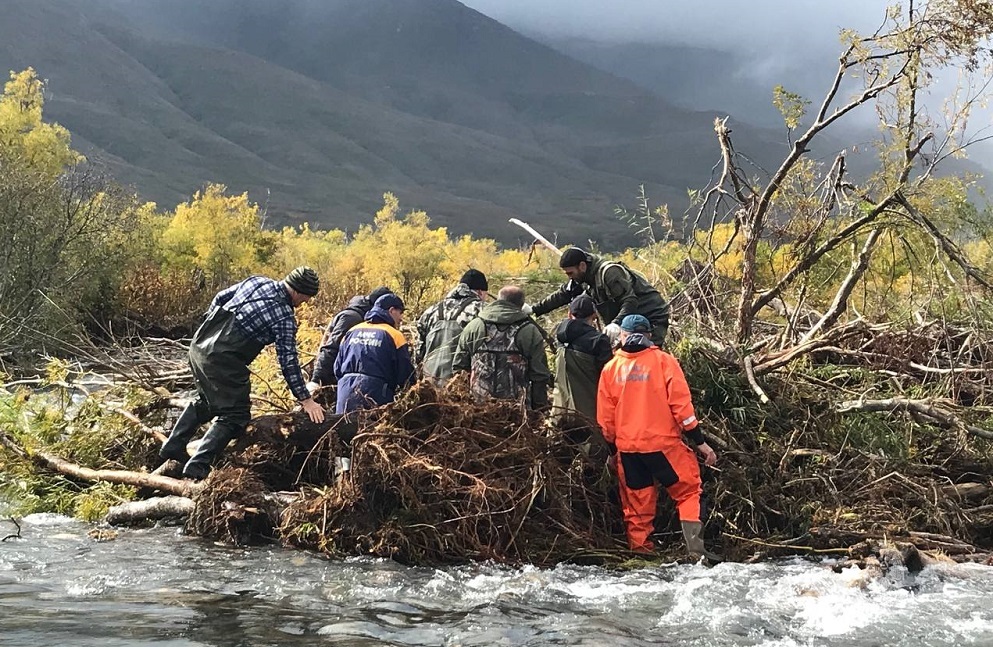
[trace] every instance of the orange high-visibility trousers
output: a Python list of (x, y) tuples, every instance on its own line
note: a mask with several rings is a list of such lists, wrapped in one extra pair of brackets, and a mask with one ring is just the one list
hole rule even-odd
[[(654, 483), (647, 487), (632, 490), (627, 484), (619, 452), (616, 458), (619, 486), (619, 490), (629, 547), (632, 551), (649, 552), (655, 548), (649, 538), (654, 530), (654, 521), (658, 499), (658, 485)], [(700, 522), (702, 484), (699, 466), (694, 452), (682, 442), (677, 441), (662, 450), (678, 478), (677, 482), (665, 489), (676, 504), (680, 520)]]

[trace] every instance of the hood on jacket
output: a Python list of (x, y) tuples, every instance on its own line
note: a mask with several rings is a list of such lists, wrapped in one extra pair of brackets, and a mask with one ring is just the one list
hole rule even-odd
[(517, 306), (505, 300), (496, 300), (484, 306), (480, 312), (479, 317), (485, 321), (490, 323), (494, 323), (503, 325), (516, 323), (528, 319), (528, 316)]
[(393, 318), (387, 310), (373, 306), (366, 313), (363, 320), (369, 323), (380, 323), (387, 324), (391, 326), (396, 326)]
[(367, 296), (363, 295), (356, 295), (350, 299), (345, 309), (352, 309), (364, 315), (370, 309), (372, 305)]
[(621, 347), (622, 351), (633, 354), (650, 348), (654, 346), (650, 339), (643, 333), (630, 333), (627, 337), (624, 343)]
[(597, 333), (596, 329), (585, 321), (580, 319), (569, 319), (560, 323), (556, 330), (556, 339), (561, 344), (566, 344), (574, 342), (583, 336), (592, 332)]

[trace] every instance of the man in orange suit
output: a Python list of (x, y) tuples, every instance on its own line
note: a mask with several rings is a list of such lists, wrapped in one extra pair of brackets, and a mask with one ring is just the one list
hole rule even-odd
[(648, 539), (653, 530), (658, 494), (656, 484), (661, 484), (676, 503), (688, 552), (693, 557), (717, 558), (704, 549), (700, 514), (702, 486), (700, 470), (695, 454), (682, 438), (685, 434), (709, 467), (716, 463), (717, 455), (704, 439), (695, 415), (687, 382), (676, 358), (657, 347), (650, 340), (651, 324), (643, 315), (633, 314), (625, 317), (621, 324), (621, 348), (604, 368), (599, 381), (597, 404), (597, 415), (605, 440), (611, 445), (619, 480), (621, 499), (629, 546), (632, 550), (651, 553), (654, 544)]

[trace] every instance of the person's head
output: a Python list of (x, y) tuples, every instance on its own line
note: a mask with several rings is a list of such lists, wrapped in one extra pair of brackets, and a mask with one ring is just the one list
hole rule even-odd
[(570, 302), (569, 309), (569, 318), (582, 320), (592, 324), (596, 318), (596, 313), (594, 301), (588, 294), (583, 294), (576, 297)]
[(488, 282), (485, 274), (478, 270), (474, 269), (469, 269), (464, 273), (460, 279), (460, 283), (464, 284), (478, 295), (481, 299), (485, 299), (488, 289)]
[(375, 304), (378, 299), (382, 296), (388, 294), (392, 294), (392, 290), (385, 286), (379, 286), (370, 292), (367, 297), (370, 304)]
[(394, 294), (388, 293), (378, 298), (374, 304), (374, 308), (388, 312), (397, 328), (401, 323), (403, 314), (405, 307), (401, 298)]
[(648, 319), (642, 315), (638, 314), (631, 314), (624, 317), (620, 325), (621, 330), (620, 337), (621, 344), (623, 345), (631, 334), (649, 334), (651, 331), (651, 325)]
[(291, 271), (285, 278), (283, 282), (288, 289), (293, 307), (297, 307), (314, 297), (318, 293), (320, 285), (318, 276), (315, 270), (309, 267), (304, 266), (300, 266)]
[(505, 301), (519, 308), (523, 308), (525, 301), (525, 297), (523, 289), (519, 286), (513, 285), (508, 285), (501, 288), (498, 293), (498, 299)]
[(589, 255), (583, 250), (577, 247), (571, 247), (564, 252), (560, 258), (559, 265), (569, 279), (578, 282), (584, 282), (590, 261)]

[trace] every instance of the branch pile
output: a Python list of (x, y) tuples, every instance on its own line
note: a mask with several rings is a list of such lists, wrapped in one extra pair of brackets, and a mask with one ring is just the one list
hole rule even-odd
[(436, 564), (488, 559), (506, 563), (552, 564), (567, 560), (603, 560), (597, 554), (617, 547), (620, 513), (602, 480), (605, 449), (576, 446), (516, 403), (496, 401), (466, 407), (470, 400), (463, 383), (441, 390), (423, 381), (394, 403), (362, 414), (351, 447), (350, 471), (335, 473), (335, 458), (350, 456), (334, 428), (318, 436), (320, 429), (294, 416), (271, 416), (255, 420), (245, 439), (229, 455), (227, 467), (216, 470), (205, 483), (187, 527), (193, 534), (241, 543), (273, 537), (291, 545), (335, 555), (375, 555), (413, 564)]

